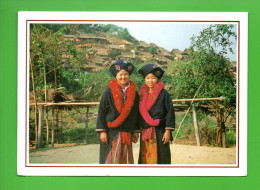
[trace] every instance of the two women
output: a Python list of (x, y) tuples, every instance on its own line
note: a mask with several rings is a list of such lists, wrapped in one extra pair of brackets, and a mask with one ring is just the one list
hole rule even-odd
[(128, 79), (134, 69), (132, 64), (123, 60), (119, 60), (110, 67), (110, 71), (116, 79), (109, 81), (109, 87), (104, 92), (101, 100), (98, 114), (97, 127), (96, 131), (100, 133), (100, 164), (133, 164), (132, 142), (136, 143), (139, 137), (138, 133), (142, 127), (140, 147), (139, 162), (141, 164), (171, 164), (171, 159), (169, 142), (172, 138), (171, 134), (171, 130), (174, 130), (174, 112), (171, 99), (168, 93), (164, 88), (163, 82), (159, 81), (164, 72), (162, 69), (154, 64), (149, 64), (140, 69), (139, 72), (145, 79), (145, 83), (140, 90), (140, 103), (135, 84)]

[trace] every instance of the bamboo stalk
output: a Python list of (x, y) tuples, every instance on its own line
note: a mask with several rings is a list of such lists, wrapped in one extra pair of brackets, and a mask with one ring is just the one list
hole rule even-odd
[(30, 59), (31, 73), (32, 78), (33, 90), (34, 101), (35, 115), (35, 145), (37, 145), (38, 137), (37, 132), (38, 128), (37, 113), (38, 109), (37, 111), (37, 106), (36, 95), (35, 90), (34, 75), (33, 68), (31, 60), (31, 56), (30, 55)]
[[(57, 105), (61, 105), (72, 106), (70, 105), (81, 106), (94, 105), (98, 105), (101, 103), (99, 102), (61, 102), (59, 103), (38, 103), (38, 105), (50, 106)], [(198, 101), (208, 101), (219, 100), (223, 100), (227, 98), (200, 98), (198, 99), (180, 99), (172, 100), (172, 102), (176, 102), (191, 101), (191, 102)], [(30, 103), (30, 106), (34, 106), (34, 103)]]
[(206, 101), (219, 100), (223, 100), (227, 99), (224, 97), (222, 98), (204, 98), (190, 99), (180, 99), (172, 100), (174, 102), (191, 101), (193, 102), (196, 101)]
[(179, 132), (180, 128), (182, 125), (186, 117), (189, 112), (194, 101), (197, 95), (197, 94), (199, 91), (201, 87), (205, 80), (204, 78), (204, 80), (199, 87), (194, 95), (193, 99), (191, 99), (191, 103), (187, 111), (186, 112), (184, 117), (179, 125), (178, 129), (174, 138), (173, 143), (175, 142)]
[(62, 131), (63, 121), (62, 108), (60, 111), (60, 142), (63, 143), (63, 138)]
[(88, 129), (89, 115), (89, 106), (87, 106), (86, 117), (86, 122), (85, 135), (84, 143), (87, 144), (87, 139)]
[(59, 115), (58, 117), (59, 113), (58, 115), (58, 109), (56, 109), (56, 143), (59, 144)]
[(194, 104), (192, 104), (193, 113), (194, 127), (195, 134), (197, 145), (197, 146), (201, 146), (200, 133), (198, 121), (197, 117), (196, 108)]
[(52, 147), (54, 147), (54, 129), (55, 125), (54, 116), (55, 116), (54, 113), (54, 107), (52, 107)]
[(39, 113), (38, 111), (39, 115), (39, 119), (38, 132), (38, 139), (37, 143), (36, 148), (41, 148), (42, 146), (42, 138), (43, 134), (42, 131), (43, 133), (44, 118), (44, 114), (43, 107), (41, 106), (39, 106)]
[[(48, 102), (50, 103), (39, 103), (36, 105), (47, 106), (85, 106), (98, 105), (101, 103), (99, 102), (88, 102), (82, 103), (84, 102), (76, 102), (72, 103), (70, 102), (66, 102), (54, 103)], [(34, 106), (35, 105), (34, 103), (30, 103), (30, 106)]]
[(45, 110), (46, 112), (46, 129), (47, 127), (46, 131), (47, 129), (46, 141), (46, 145), (48, 148), (49, 142), (49, 128), (48, 115), (48, 108), (47, 106)]

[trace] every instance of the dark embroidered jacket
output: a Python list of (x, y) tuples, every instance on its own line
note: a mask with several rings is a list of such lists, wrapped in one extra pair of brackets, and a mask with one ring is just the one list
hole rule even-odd
[(97, 132), (111, 130), (118, 130), (128, 132), (132, 132), (140, 129), (139, 125), (140, 121), (139, 106), (139, 96), (136, 92), (136, 95), (133, 108), (132, 109), (130, 114), (120, 126), (116, 128), (108, 128), (107, 123), (110, 121), (114, 121), (120, 115), (116, 108), (113, 98), (112, 93), (110, 88), (107, 88), (103, 94), (100, 102), (98, 114), (96, 130)]
[[(153, 105), (149, 111), (150, 116), (154, 119), (160, 119), (160, 123), (158, 127), (157, 125), (157, 128), (165, 128), (174, 129), (175, 127), (175, 115), (172, 100), (168, 92), (164, 89), (163, 89), (158, 97), (156, 101)], [(141, 121), (141, 128), (148, 128), (149, 126), (142, 118)]]

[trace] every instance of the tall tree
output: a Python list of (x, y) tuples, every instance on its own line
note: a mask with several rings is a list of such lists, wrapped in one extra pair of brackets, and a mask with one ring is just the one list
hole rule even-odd
[[(227, 57), (227, 53), (229, 52), (233, 53), (232, 45), (236, 40), (236, 34), (234, 30), (234, 25), (223, 25), (215, 24), (217, 25), (212, 25), (200, 32), (200, 35), (191, 37), (191, 44), (189, 58), (187, 63), (179, 64), (173, 64), (171, 70), (172, 76), (170, 80), (170, 92), (177, 98), (192, 98), (200, 86), (200, 89), (197, 93), (197, 97), (204, 98), (223, 97), (227, 98), (220, 103), (221, 111), (223, 112), (220, 123), (222, 127), (218, 130), (219, 134), (225, 129), (225, 124), (229, 116), (235, 114), (236, 102), (236, 75), (232, 71), (230, 65), (230, 61)], [(215, 102), (201, 102), (201, 104), (207, 103), (216, 106)]]
[[(70, 41), (66, 41), (63, 36), (67, 28), (59, 28), (59, 30), (55, 32), (51, 29), (49, 29), (40, 24), (31, 24), (30, 41), (30, 56), (32, 61), (35, 78), (35, 85), (38, 90), (47, 89), (47, 85), (52, 88), (57, 88), (59, 84), (58, 77), (61, 70), (62, 64), (61, 59), (62, 61), (62, 56), (67, 55), (65, 54), (73, 55), (72, 59), (77, 56), (77, 51), (76, 53), (75, 47)], [(46, 98), (46, 92), (45, 94), (45, 100)], [(75, 62), (75, 60), (71, 60)]]

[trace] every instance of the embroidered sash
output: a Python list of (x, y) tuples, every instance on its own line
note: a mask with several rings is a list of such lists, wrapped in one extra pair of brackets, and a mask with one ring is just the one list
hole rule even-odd
[(142, 85), (140, 91), (140, 95), (139, 110), (142, 116), (146, 122), (148, 124), (151, 126), (158, 126), (160, 122), (160, 119), (153, 119), (150, 115), (148, 111), (149, 111), (155, 102), (158, 97), (160, 93), (164, 88), (164, 84), (161, 80), (160, 82), (158, 82), (152, 90), (152, 93), (149, 94), (149, 88), (146, 84)]
[(130, 86), (127, 91), (126, 96), (127, 97), (125, 102), (124, 104), (124, 99), (120, 88), (118, 83), (117, 83), (115, 79), (114, 79), (109, 82), (109, 86), (111, 90), (115, 104), (117, 111), (121, 114), (115, 120), (111, 122), (110, 120), (108, 123), (108, 127), (111, 128), (115, 128), (121, 125), (129, 115), (133, 107), (136, 94), (136, 89), (135, 85), (131, 80), (130, 82)]

